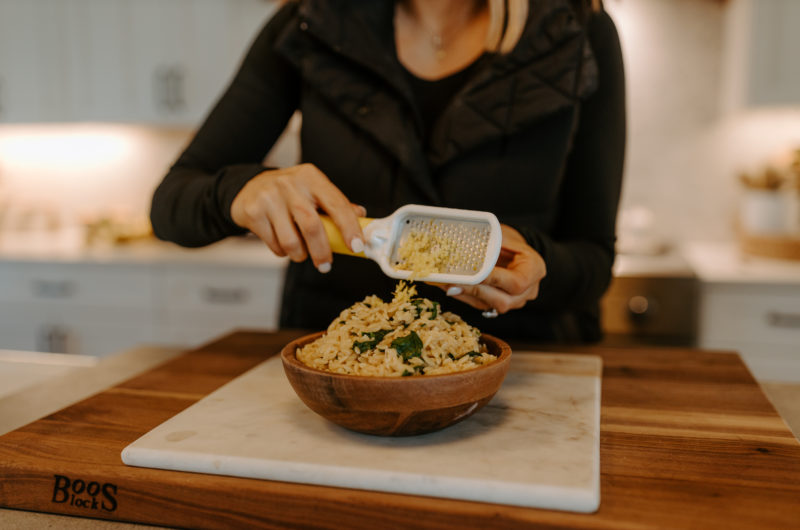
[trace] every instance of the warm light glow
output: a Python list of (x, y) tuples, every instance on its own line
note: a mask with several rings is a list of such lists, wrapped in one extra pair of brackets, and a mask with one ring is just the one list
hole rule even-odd
[(38, 129), (24, 130), (8, 136), (0, 136), (0, 167), (3, 171), (26, 170), (48, 170), (56, 172), (70, 172), (92, 170), (115, 163), (127, 157), (131, 149), (130, 136), (114, 128), (100, 125), (84, 125), (67, 128)]
[(0, 126), (0, 206), (10, 204), (19, 211), (58, 212), (61, 216), (104, 214), (111, 210), (123, 209), (138, 214), (148, 212), (152, 191), (180, 152), (189, 137), (189, 131), (146, 127), (127, 124), (95, 123), (68, 123), (64, 124), (10, 124)]

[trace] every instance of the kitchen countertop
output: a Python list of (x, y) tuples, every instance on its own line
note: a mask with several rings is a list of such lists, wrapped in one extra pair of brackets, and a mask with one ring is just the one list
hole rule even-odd
[[(182, 349), (157, 346), (141, 346), (100, 359), (95, 357), (0, 350), (0, 435), (20, 427), (97, 393), (115, 384), (137, 375), (173, 358), (182, 353)], [(70, 529), (100, 528), (152, 528), (145, 526), (0, 508), (0, 527), (10, 530), (36, 528)], [(4, 380), (13, 371), (14, 377), (13, 386)]]
[[(215, 265), (252, 267), (259, 266), (281, 268), (287, 265), (289, 259), (277, 257), (254, 236), (232, 237), (202, 248), (184, 248), (174, 244), (161, 241), (153, 237), (118, 245), (104, 244), (85, 245), (83, 228), (73, 227), (52, 231), (0, 231), (0, 262), (135, 264), (174, 264)], [(800, 284), (800, 262), (744, 255), (734, 242), (691, 242), (665, 253), (656, 255), (617, 253), (612, 273), (618, 277), (650, 277), (695, 278), (702, 282), (715, 283), (725, 282), (775, 284)]]
[[(602, 527), (623, 514), (637, 515), (637, 526), (645, 526), (649, 517), (660, 516), (687, 522), (692, 514), (680, 515), (679, 500), (697, 494), (704, 501), (693, 505), (692, 511), (706, 523), (719, 516), (746, 525), (756, 517), (771, 517), (769, 506), (762, 506), (762, 512), (753, 512), (755, 504), (742, 496), (747, 488), (756, 488), (767, 468), (753, 474), (762, 458), (775, 458), (770, 473), (788, 473), (777, 460), (797, 448), (778, 441), (778, 426), (768, 421), (768, 405), (736, 356), (678, 349), (656, 348), (629, 350), (614, 348), (588, 348), (589, 352), (602, 354), (606, 360), (603, 387), (603, 416), (601, 426), (601, 463), (603, 475), (601, 511), (590, 517), (538, 511), (534, 515), (554, 524), (560, 519)], [(40, 386), (0, 399), (0, 418), (5, 419), (9, 409), (18, 413), (16, 424), (22, 424), (170, 358), (171, 362), (147, 376), (117, 387), (119, 396), (141, 391), (155, 400), (160, 393), (144, 389), (181, 367), (196, 367), (174, 392), (189, 396), (190, 378), (209, 386), (211, 374), (222, 383), (227, 376), (214, 367), (214, 355), (225, 354), (227, 366), (239, 362), (232, 352), (286, 342), (285, 335), (237, 334), (201, 349), (192, 359), (176, 356), (178, 351), (144, 347), (103, 360), (108, 364), (83, 369), (95, 372), (96, 377), (77, 376), (90, 383), (77, 391), (75, 373), (59, 376), (42, 392)], [(57, 527), (62, 528), (129, 528), (126, 524), (1, 509), (0, 520), (4, 528)], [(313, 498), (315, 509), (328, 509), (340, 502), (360, 504), (355, 499), (335, 501), (335, 489), (308, 487), (308, 499), (298, 498), (301, 507)], [(378, 518), (415, 506), (423, 507), (414, 497), (381, 496), (382, 510), (366, 512)], [(777, 404), (783, 398), (796, 403), (800, 388), (782, 384), (771, 396)], [(769, 487), (775, 490), (763, 498), (786, 498), (786, 475)], [(524, 513), (498, 506), (494, 516), (524, 517)], [(440, 501), (434, 509), (461, 511), (464, 504)], [(723, 465), (723, 458), (748, 458), (748, 466)], [(622, 503), (622, 488), (637, 485), (637, 494)], [(483, 517), (483, 505), (473, 504), (472, 517)], [(750, 455), (746, 448), (755, 443), (758, 450)], [(284, 490), (276, 482), (274, 494)], [(785, 418), (798, 418), (796, 410)], [(48, 403), (36, 405), (34, 397)], [(201, 367), (210, 362), (208, 373)], [(659, 506), (654, 513), (649, 503)], [(727, 510), (742, 517), (739, 521)], [(64, 389), (74, 392), (64, 397)]]
[[(0, 350), (0, 368), (4, 377), (13, 370), (15, 375), (14, 388), (5, 385), (0, 395), (0, 435), (15, 429), (54, 412), (158, 365), (182, 353), (182, 348), (144, 345), (101, 358), (86, 356)], [(6, 384), (1, 378), (0, 383)]]
[(78, 228), (47, 232), (0, 232), (0, 261), (9, 262), (84, 263), (119, 264), (206, 264), (210, 265), (284, 267), (289, 259), (276, 256), (254, 236), (232, 237), (201, 248), (186, 248), (154, 238), (148, 238), (123, 244), (96, 244), (89, 246), (85, 244), (82, 230)]
[(761, 257), (744, 254), (735, 243), (710, 242), (687, 244), (682, 250), (682, 254), (700, 282), (708, 283), (760, 284), (767, 285), (800, 285), (800, 261)]
[(646, 277), (651, 278), (655, 277), (682, 278), (694, 278), (694, 272), (684, 256), (680, 252), (673, 251), (662, 254), (653, 255), (617, 253), (613, 267), (613, 275), (617, 277)]

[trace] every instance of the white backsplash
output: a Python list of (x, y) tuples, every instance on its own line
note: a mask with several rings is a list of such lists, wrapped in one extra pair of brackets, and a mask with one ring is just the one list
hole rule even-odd
[(182, 130), (156, 129), (131, 125), (91, 123), (8, 125), (0, 126), (0, 206), (5, 214), (6, 228), (13, 228), (14, 218), (19, 222), (34, 223), (55, 217), (59, 222), (68, 224), (82, 218), (109, 214), (140, 215), (148, 213), (152, 192), (188, 139), (189, 132)]
[(737, 177), (741, 170), (756, 170), (792, 148), (800, 147), (800, 107), (743, 112), (735, 115), (723, 114), (721, 105), (725, 2), (706, 0), (607, 0), (605, 4), (620, 32), (626, 66), (628, 97), (628, 147), (621, 208), (645, 207), (652, 212), (657, 234), (672, 242), (734, 239), (740, 189)]

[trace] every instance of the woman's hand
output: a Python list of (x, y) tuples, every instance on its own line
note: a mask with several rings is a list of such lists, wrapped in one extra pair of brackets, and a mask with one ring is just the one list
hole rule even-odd
[(336, 186), (317, 168), (310, 163), (282, 169), (265, 171), (250, 180), (235, 197), (231, 207), (231, 216), (236, 224), (253, 232), (278, 256), (289, 256), (292, 261), (301, 262), (310, 256), (315, 266), (321, 272), (329, 272), (333, 258), (329, 242), (317, 210), (322, 210), (330, 216), (339, 229), (351, 250), (359, 253), (363, 248), (364, 237), (357, 218), (367, 215), (363, 207), (352, 204)]
[(501, 252), (496, 266), (485, 280), (477, 285), (440, 285), (449, 295), (478, 309), (486, 311), (495, 310), (500, 314), (523, 307), (528, 301), (535, 299), (538, 295), (540, 282), (546, 276), (546, 265), (540, 254), (530, 247), (518, 231), (506, 225), (501, 225), (503, 238)]

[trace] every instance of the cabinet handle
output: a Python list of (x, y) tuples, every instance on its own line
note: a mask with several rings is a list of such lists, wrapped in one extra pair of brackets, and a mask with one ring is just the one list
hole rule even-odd
[(157, 69), (154, 75), (153, 92), (156, 107), (169, 113), (180, 112), (186, 107), (184, 80), (185, 76), (181, 67), (177, 65), (171, 66), (163, 66)]
[(246, 303), (249, 297), (249, 290), (241, 288), (207, 287), (202, 290), (202, 299), (207, 302), (212, 304), (235, 305)]
[(180, 66), (173, 66), (170, 70), (167, 83), (170, 105), (170, 107), (173, 112), (178, 112), (183, 110), (186, 106), (185, 97), (185, 76), (183, 70)]
[(796, 313), (784, 313), (782, 312), (772, 311), (767, 313), (766, 319), (769, 325), (773, 327), (782, 328), (800, 329), (800, 314)]
[(159, 68), (154, 72), (153, 79), (153, 98), (156, 108), (160, 110), (166, 109), (167, 105), (166, 85), (165, 68)]
[(627, 307), (629, 320), (635, 325), (643, 325), (653, 320), (656, 316), (658, 312), (658, 302), (653, 298), (642, 295), (634, 295), (628, 300)]
[(57, 325), (49, 325), (42, 328), (39, 333), (37, 339), (37, 350), (50, 353), (70, 353), (71, 345), (70, 333), (68, 329)]
[(46, 298), (70, 298), (77, 290), (74, 282), (66, 280), (35, 280), (32, 285), (34, 294), (39, 297)]

